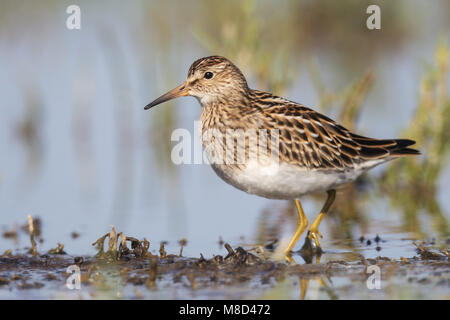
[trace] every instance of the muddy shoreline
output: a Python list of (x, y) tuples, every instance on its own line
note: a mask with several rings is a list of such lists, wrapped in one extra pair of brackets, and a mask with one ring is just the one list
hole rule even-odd
[[(308, 289), (311, 284), (316, 283), (318, 298), (325, 299), (351, 298), (356, 294), (363, 298), (383, 298), (389, 286), (412, 287), (419, 291), (432, 288), (439, 297), (444, 299), (450, 297), (450, 266), (448, 249), (442, 248), (443, 244), (448, 247), (448, 239), (443, 242), (410, 242), (417, 254), (411, 257), (396, 259), (380, 256), (375, 259), (366, 259), (361, 253), (350, 259), (340, 259), (329, 254), (305, 256), (305, 252), (295, 253), (311, 263), (290, 263), (273, 259), (275, 251), (269, 246), (258, 250), (254, 248), (232, 247), (227, 243), (211, 258), (182, 256), (182, 249), (186, 242), (180, 242), (180, 251), (175, 254), (165, 250), (164, 243), (160, 244), (158, 252), (150, 252), (150, 242), (145, 238), (141, 240), (118, 233), (113, 228), (111, 232), (101, 237), (92, 244), (99, 250), (95, 256), (72, 256), (64, 251), (64, 245), (59, 245), (43, 255), (32, 248), (15, 254), (8, 250), (0, 257), (0, 298), (37, 298), (41, 299), (64, 298), (98, 299), (109, 298), (137, 299), (142, 298), (210, 298), (221, 299), (250, 297), (255, 298), (264, 298), (280, 288), (298, 292), (287, 298), (309, 299)], [(380, 271), (382, 290), (369, 289), (374, 266)], [(68, 269), (71, 265), (79, 270), (79, 279)], [(74, 285), (79, 280), (81, 290), (70, 290), (70, 283)]]

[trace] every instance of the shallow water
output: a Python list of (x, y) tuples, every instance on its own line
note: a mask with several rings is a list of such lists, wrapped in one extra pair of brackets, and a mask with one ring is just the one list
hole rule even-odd
[[(168, 252), (178, 252), (178, 240), (186, 238), (185, 256), (210, 258), (220, 250), (219, 237), (234, 246), (242, 245), (247, 248), (261, 243), (259, 225), (267, 222), (261, 213), (271, 211), (271, 224), (281, 220), (280, 229), (276, 236), (280, 242), (289, 240), (296, 222), (284, 216), (285, 202), (268, 200), (242, 193), (221, 181), (207, 165), (172, 165), (169, 156), (161, 156), (171, 144), (170, 135), (173, 129), (181, 127), (193, 132), (194, 122), (199, 116), (200, 108), (196, 100), (190, 97), (144, 113), (143, 107), (157, 96), (183, 81), (190, 63), (198, 57), (211, 54), (195, 38), (197, 11), (174, 18), (175, 26), (166, 26), (152, 15), (159, 9), (140, 0), (130, 5), (110, 1), (108, 10), (104, 10), (103, 4), (87, 2), (81, 5), (85, 19), (82, 30), (73, 32), (65, 29), (65, 4), (42, 3), (45, 11), (26, 3), (18, 7), (1, 3), (8, 16), (1, 20), (0, 45), (0, 90), (2, 98), (0, 124), (0, 233), (22, 226), (28, 214), (42, 219), (43, 242), (38, 244), (38, 252), (45, 252), (62, 242), (70, 255), (93, 255), (95, 251), (91, 244), (99, 235), (109, 232), (111, 224), (126, 234), (151, 240), (151, 250), (158, 251), (160, 241), (167, 241)], [(446, 21), (439, 18), (439, 10), (423, 10), (422, 16), (411, 15), (419, 20), (422, 32), (415, 31), (402, 48), (388, 50), (383, 45), (379, 58), (368, 59), (367, 65), (356, 70), (346, 66), (342, 72), (337, 49), (325, 51), (311, 47), (311, 56), (318, 57), (327, 87), (340, 89), (369, 68), (376, 70), (377, 80), (365, 104), (357, 126), (359, 132), (376, 137), (398, 136), (409, 121), (417, 103), (417, 93), (424, 61), (432, 57), (437, 40)], [(428, 212), (420, 212), (421, 232), (414, 232), (400, 211), (391, 207), (388, 195), (377, 195), (375, 186), (369, 186), (370, 199), (364, 201), (362, 212), (347, 235), (336, 230), (340, 220), (331, 213), (322, 224), (324, 260), (361, 254), (366, 258), (374, 258), (380, 255), (395, 259), (415, 256), (415, 248), (408, 239), (442, 238)], [(284, 94), (291, 99), (315, 107), (320, 100), (304, 64), (300, 64), (298, 75)], [(448, 195), (450, 169), (448, 165), (439, 179), (437, 197), (445, 218), (450, 220), (450, 199)], [(0, 295), (19, 297), (60, 296), (75, 297), (77, 293), (31, 290), (8, 292), (0, 289)], [(1, 238), (0, 253), (12, 248), (15, 254), (29, 244), (27, 233), (20, 231), (17, 240)], [(191, 298), (237, 296), (242, 298), (251, 294), (244, 289), (234, 288), (235, 294), (208, 290), (191, 293)], [(321, 206), (321, 202), (305, 196), (304, 207), (311, 222)], [(150, 297), (166, 297), (185, 294), (169, 290), (145, 293)], [(295, 284), (277, 284), (287, 287), (291, 298), (297, 297)], [(383, 171), (383, 166), (373, 170), (372, 181)], [(357, 239), (361, 236), (372, 240), (370, 245)], [(377, 246), (373, 240), (378, 234), (383, 241)], [(342, 296), (350, 298), (359, 294), (347, 292)], [(250, 77), (250, 85), (257, 87), (257, 81)], [(170, 108), (174, 120), (167, 120)], [(74, 231), (81, 235), (75, 239), (71, 235)], [(257, 297), (266, 297), (262, 290)]]
[[(266, 249), (264, 253), (250, 250), (257, 261), (246, 260), (243, 264), (239, 260), (227, 262), (225, 247), (215, 250), (215, 256), (223, 256), (225, 260), (217, 265), (201, 258), (187, 258), (178, 256), (179, 250), (172, 252), (166, 248), (167, 252), (162, 256), (159, 250), (150, 245), (150, 259), (126, 255), (118, 261), (84, 256), (80, 265), (82, 281), (78, 290), (66, 287), (70, 274), (65, 270), (79, 259), (70, 254), (41, 254), (34, 258), (24, 250), (0, 257), (0, 299), (169, 299), (444, 299), (450, 296), (450, 271), (448, 258), (438, 248), (448, 248), (450, 239), (436, 240), (423, 245), (435, 255), (431, 257), (421, 255), (415, 245), (421, 242), (398, 236), (392, 236), (351, 240), (326, 244), (327, 248), (321, 256), (310, 256), (305, 253), (294, 252), (293, 256), (295, 263), (276, 262), (273, 251)], [(374, 270), (366, 271), (366, 265), (379, 267), (380, 287), (371, 287), (368, 279)], [(149, 284), (153, 262), (157, 255), (153, 282)], [(240, 250), (235, 248), (234, 254)]]

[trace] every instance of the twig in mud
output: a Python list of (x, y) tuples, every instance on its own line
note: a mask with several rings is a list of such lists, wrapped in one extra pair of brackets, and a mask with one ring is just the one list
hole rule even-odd
[[(115, 260), (116, 260), (118, 255), (117, 248), (117, 241), (118, 237), (114, 227), (113, 225), (112, 228), (110, 232), (104, 235), (95, 241), (92, 245), (97, 247), (98, 252), (95, 257), (102, 258), (111, 257)], [(105, 253), (104, 251), (104, 242), (107, 237), (109, 237), (108, 245), (108, 249)]]
[(120, 238), (121, 242), (119, 246), (123, 246), (127, 247), (126, 246), (127, 237), (122, 233), (124, 232), (120, 232), (118, 236)]
[(150, 242), (144, 237), (142, 241), (141, 240), (141, 245), (143, 242), (143, 248), (147, 253), (150, 246)]
[(127, 237), (127, 240), (131, 242), (132, 251), (136, 258), (145, 257), (150, 257), (153, 255), (148, 251), (150, 244), (150, 242), (145, 238), (141, 241), (135, 238), (131, 237)]
[[(114, 260), (117, 260), (128, 254), (134, 254), (136, 258), (149, 257), (153, 256), (148, 251), (150, 243), (147, 239), (140, 241), (137, 238), (125, 236), (123, 232), (117, 233), (113, 225), (111, 231), (98, 239), (92, 245), (97, 247), (98, 252), (96, 256), (98, 258), (110, 258)], [(109, 238), (108, 245), (108, 250), (104, 253), (104, 243), (107, 237)], [(127, 246), (127, 241), (131, 241), (131, 251)], [(116, 247), (119, 240), (119, 248)]]
[(136, 238), (132, 237), (128, 237), (127, 235), (126, 240), (126, 241), (130, 241), (131, 243), (131, 248), (134, 249), (135, 249), (140, 246), (140, 241)]
[(129, 253), (130, 250), (128, 248), (126, 244), (127, 238), (123, 233), (124, 232), (120, 232), (118, 236), (120, 238), (119, 251), (119, 258)]
[(179, 240), (179, 243), (181, 247), (180, 248), (179, 257), (182, 257), (182, 254), (184, 246), (186, 246), (187, 242), (188, 241), (184, 238), (183, 238)]
[(114, 226), (111, 226), (111, 230), (109, 234), (108, 251), (115, 252), (117, 252), (117, 241), (118, 237), (115, 229)]
[(438, 260), (445, 259), (445, 256), (429, 250), (430, 249), (425, 248), (423, 243), (418, 244), (414, 242), (413, 244), (416, 246), (416, 249), (419, 254), (423, 260)]
[(229, 254), (229, 255), (233, 255), (234, 253), (234, 251), (231, 246), (227, 243), (224, 244), (224, 245)]
[(32, 248), (30, 249), (30, 253), (34, 256), (38, 255), (37, 254), (37, 250), (36, 243), (34, 239), (34, 231), (35, 233), (33, 221), (31, 214), (27, 216), (28, 224), (28, 229), (30, 236), (30, 240)]
[(93, 243), (92, 244), (94, 247), (95, 245), (98, 251), (97, 256), (103, 254), (104, 252), (104, 243), (105, 239), (109, 236), (109, 232), (98, 239)]
[(53, 249), (51, 249), (47, 252), (50, 254), (66, 254), (66, 252), (64, 250), (64, 244), (58, 243), (57, 242), (57, 247)]
[(261, 260), (258, 257), (242, 248), (243, 247), (239, 247), (234, 250), (233, 249), (228, 243), (225, 243), (225, 247), (228, 252), (228, 255), (223, 259), (225, 260), (232, 263), (233, 264), (239, 265), (244, 264), (252, 264), (257, 262)]
[(162, 258), (166, 258), (167, 254), (164, 247), (165, 246), (165, 242), (164, 241), (160, 243), (160, 247), (159, 251), (161, 259)]

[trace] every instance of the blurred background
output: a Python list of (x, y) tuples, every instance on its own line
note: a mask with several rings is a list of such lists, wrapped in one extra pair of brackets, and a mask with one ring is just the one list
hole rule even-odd
[[(423, 156), (399, 160), (376, 168), (356, 183), (339, 190), (336, 203), (321, 227), (324, 249), (335, 250), (351, 247), (351, 240), (379, 235), (384, 239), (439, 238), (449, 236), (450, 202), (450, 170), (448, 159), (450, 144), (449, 52), (450, 1), (395, 1), (79, 1), (3, 1), (0, 5), (0, 229), (3, 233), (20, 228), (28, 214), (41, 219), (43, 243), (39, 247), (45, 251), (62, 241), (70, 254), (88, 254), (96, 251), (89, 245), (113, 226), (127, 235), (150, 240), (152, 249), (158, 249), (160, 241), (168, 241), (168, 250), (175, 250), (180, 239), (187, 238), (184, 255), (211, 255), (218, 252), (220, 238), (233, 244), (257, 245), (292, 236), (297, 217), (291, 203), (265, 199), (243, 193), (224, 183), (208, 165), (174, 165), (170, 160), (172, 130), (185, 127), (192, 133), (201, 110), (195, 98), (182, 98), (145, 112), (143, 106), (184, 81), (190, 64), (200, 57), (216, 54), (226, 56), (243, 70), (251, 87), (281, 95), (325, 113), (361, 134), (379, 138), (410, 138), (416, 140)], [(81, 7), (81, 30), (68, 30), (66, 7), (75, 3)], [(366, 9), (372, 3), (381, 7), (381, 30), (368, 30)], [(314, 219), (326, 195), (305, 197), (304, 206), (310, 221)], [(0, 251), (25, 245), (27, 237), (0, 241)], [(402, 256), (401, 247), (392, 246), (391, 256)]]

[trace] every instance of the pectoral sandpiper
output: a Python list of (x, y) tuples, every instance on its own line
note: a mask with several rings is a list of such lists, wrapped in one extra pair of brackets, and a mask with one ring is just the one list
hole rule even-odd
[[(210, 150), (209, 155), (221, 153), (231, 154), (231, 161), (210, 161), (214, 171), (224, 180), (235, 187), (248, 193), (272, 199), (285, 199), (294, 200), (299, 216), (299, 220), (295, 233), (284, 252), (290, 258), (291, 251), (301, 235), (307, 228), (308, 222), (299, 199), (302, 195), (327, 191), (328, 197), (318, 216), (309, 229), (307, 236), (320, 250), (319, 237), (323, 237), (318, 230), (320, 223), (329, 210), (335, 198), (337, 186), (353, 181), (364, 172), (377, 165), (404, 155), (418, 155), (419, 151), (409, 148), (415, 141), (404, 139), (374, 139), (355, 134), (323, 115), (298, 103), (261, 91), (250, 89), (245, 78), (239, 69), (225, 57), (212, 56), (198, 59), (191, 65), (185, 82), (147, 105), (147, 109), (171, 99), (183, 96), (196, 96), (202, 107), (201, 118), (203, 132), (214, 130), (213, 138), (202, 135), (202, 144)], [(256, 132), (257, 147), (267, 142), (266, 146), (274, 147), (274, 132), (278, 133), (275, 151), (277, 158), (269, 157), (269, 162), (254, 161), (256, 152), (250, 146), (250, 139), (244, 140), (245, 161), (236, 161), (239, 150), (235, 148), (236, 136), (226, 137), (230, 130)], [(270, 132), (261, 140), (263, 130)], [(217, 133), (224, 136), (217, 137)]]

